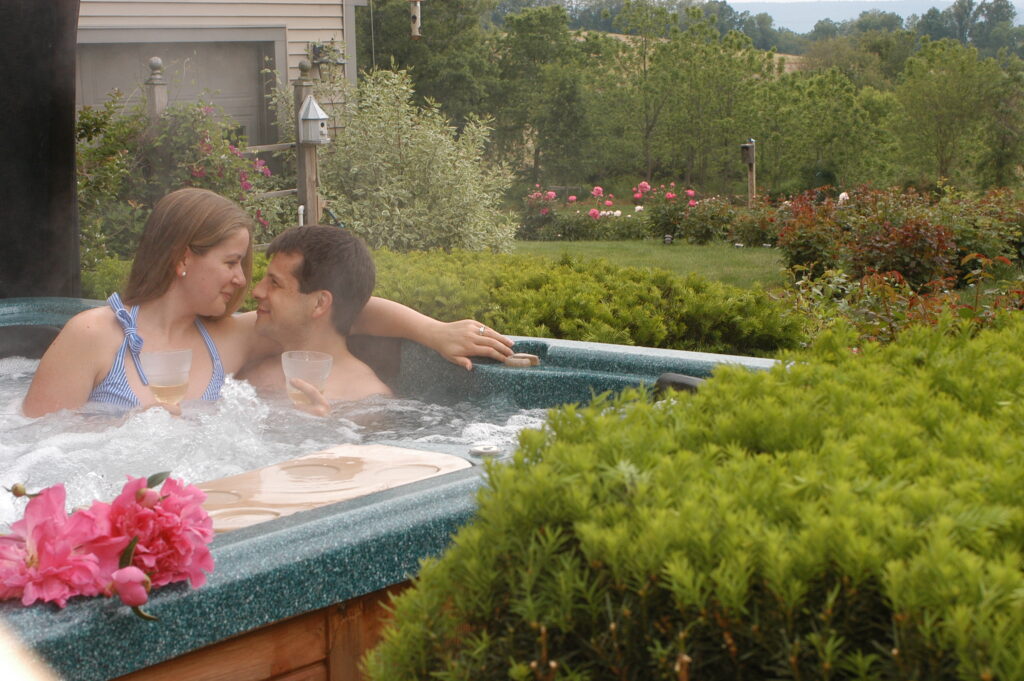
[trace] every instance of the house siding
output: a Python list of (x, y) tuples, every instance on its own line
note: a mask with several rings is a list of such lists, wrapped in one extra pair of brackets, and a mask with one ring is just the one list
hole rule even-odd
[[(277, 68), (289, 81), (298, 77), (298, 64), (305, 56), (309, 41), (346, 43), (346, 17), (352, 17), (351, 8), (340, 0), (274, 0), (270, 3), (250, 0), (80, 0), (79, 31), (94, 29), (147, 29), (151, 30), (200, 28), (204, 29), (267, 28), (285, 28), (287, 72), (278, 63)], [(346, 49), (348, 62), (345, 66), (347, 78), (355, 79), (354, 49)]]

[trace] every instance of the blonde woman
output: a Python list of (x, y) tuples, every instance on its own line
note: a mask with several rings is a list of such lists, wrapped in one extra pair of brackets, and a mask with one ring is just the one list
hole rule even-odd
[[(35, 417), (63, 409), (76, 409), (91, 401), (127, 409), (152, 406), (156, 401), (147, 386), (139, 358), (140, 351), (192, 350), (192, 362), (185, 399), (217, 400), (226, 375), (233, 374), (247, 363), (276, 350), (254, 332), (255, 314), (234, 315), (244, 299), (252, 268), (252, 220), (236, 203), (207, 190), (188, 188), (171, 193), (159, 201), (147, 220), (124, 292), (110, 295), (107, 306), (84, 311), (69, 320), (42, 358), (23, 404), (24, 415)], [(488, 356), (499, 361), (512, 352), (510, 340), (472, 320), (449, 323), (439, 322), (391, 301), (372, 297), (354, 324), (353, 333), (410, 338), (425, 345), (465, 368), (471, 368), (469, 356)]]

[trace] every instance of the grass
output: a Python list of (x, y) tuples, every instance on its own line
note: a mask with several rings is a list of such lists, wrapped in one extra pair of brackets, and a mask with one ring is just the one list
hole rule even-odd
[(680, 274), (697, 273), (707, 278), (742, 288), (751, 288), (757, 284), (769, 288), (783, 285), (785, 280), (782, 273), (783, 265), (780, 252), (774, 249), (753, 247), (737, 248), (730, 244), (718, 243), (701, 246), (679, 243), (668, 246), (656, 241), (516, 241), (514, 253), (556, 259), (566, 254), (587, 259), (602, 258), (616, 265), (665, 269)]

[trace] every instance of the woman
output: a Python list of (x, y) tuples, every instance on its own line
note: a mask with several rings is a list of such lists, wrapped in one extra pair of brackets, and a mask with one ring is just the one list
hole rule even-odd
[[(192, 362), (185, 399), (217, 400), (226, 374), (233, 374), (248, 362), (275, 351), (254, 333), (255, 314), (233, 315), (245, 297), (252, 266), (252, 220), (236, 203), (207, 190), (188, 188), (172, 192), (157, 203), (144, 229), (123, 295), (111, 294), (107, 306), (85, 311), (70, 319), (42, 358), (23, 404), (24, 413), (32, 418), (62, 409), (75, 409), (88, 402), (108, 403), (122, 408), (147, 407), (157, 403), (143, 379), (139, 358), (144, 343), (146, 351), (192, 349)], [(409, 338), (428, 346), (455, 363), (471, 369), (469, 356), (480, 355), (500, 360), (511, 352), (509, 340), (471, 320), (444, 324), (394, 302), (372, 297), (353, 327), (353, 333)]]

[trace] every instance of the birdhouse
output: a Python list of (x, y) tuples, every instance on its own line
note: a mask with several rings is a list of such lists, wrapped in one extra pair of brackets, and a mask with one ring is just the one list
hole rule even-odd
[(752, 138), (749, 142), (740, 145), (741, 158), (744, 163), (748, 165), (755, 165), (755, 144)]
[(422, 37), (421, 30), (421, 4), (419, 0), (410, 0), (411, 39), (416, 40)]
[(313, 95), (308, 95), (302, 105), (300, 112), (300, 122), (298, 140), (300, 144), (326, 144), (330, 142), (327, 125), (328, 116), (316, 101)]

